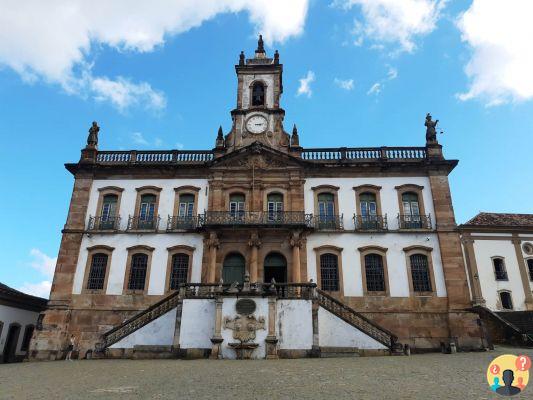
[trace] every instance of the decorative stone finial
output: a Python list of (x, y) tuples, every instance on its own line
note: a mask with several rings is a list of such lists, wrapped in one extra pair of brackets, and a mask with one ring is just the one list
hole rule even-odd
[(440, 120), (437, 120), (433, 121), (430, 113), (427, 113), (425, 122), (426, 130), (426, 144), (438, 144), (436, 131), (436, 127), (439, 121)]
[(245, 56), (244, 51), (241, 51), (239, 58), (239, 64), (240, 66), (244, 66), (245, 64)]
[(299, 138), (297, 128), (295, 124), (294, 124), (292, 132), (291, 141), (291, 147), (299, 147)]
[(278, 50), (276, 50), (274, 56), (274, 64), (279, 64), (279, 54)]
[(100, 129), (96, 121), (93, 121), (92, 124), (91, 128), (89, 130), (89, 134), (87, 140), (87, 147), (94, 148), (96, 148), (98, 144), (98, 134)]
[(224, 140), (223, 131), (221, 126), (219, 126), (219, 127), (216, 140), (216, 148), (223, 148), (224, 146)]
[(259, 36), (258, 43), (258, 47), (255, 52), (256, 53), (265, 53), (264, 44), (263, 39), (261, 33)]

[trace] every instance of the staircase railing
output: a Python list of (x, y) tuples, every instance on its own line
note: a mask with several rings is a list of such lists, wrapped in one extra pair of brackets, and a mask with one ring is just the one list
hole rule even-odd
[(319, 305), (330, 312), (374, 339), (390, 349), (393, 350), (398, 338), (392, 333), (373, 322), (335, 298), (323, 291), (317, 288), (316, 291), (316, 296)]

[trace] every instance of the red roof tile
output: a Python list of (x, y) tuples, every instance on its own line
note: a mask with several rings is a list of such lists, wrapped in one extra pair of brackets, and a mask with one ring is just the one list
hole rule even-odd
[(499, 227), (505, 226), (506, 227), (533, 227), (533, 214), (521, 214), (499, 213), (491, 213), (481, 212), (473, 218), (464, 224), (465, 225), (481, 226), (490, 227), (490, 226)]

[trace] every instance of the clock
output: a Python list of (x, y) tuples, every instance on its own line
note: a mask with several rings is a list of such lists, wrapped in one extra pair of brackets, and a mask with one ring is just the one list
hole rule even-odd
[(246, 122), (246, 127), (247, 131), (252, 132), (250, 133), (257, 134), (264, 133), (267, 129), (268, 125), (268, 121), (267, 120), (264, 116), (260, 115), (254, 115), (249, 118)]

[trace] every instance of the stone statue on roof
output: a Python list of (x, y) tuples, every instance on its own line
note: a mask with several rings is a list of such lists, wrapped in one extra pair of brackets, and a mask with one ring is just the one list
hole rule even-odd
[(440, 120), (437, 120), (433, 121), (430, 113), (427, 113), (425, 122), (426, 130), (426, 143), (429, 144), (433, 144), (437, 143), (437, 140), (436, 127), (439, 121)]
[(91, 128), (89, 130), (89, 134), (87, 140), (87, 146), (90, 147), (97, 147), (98, 143), (98, 134), (100, 129), (96, 121), (93, 121), (92, 124)]

